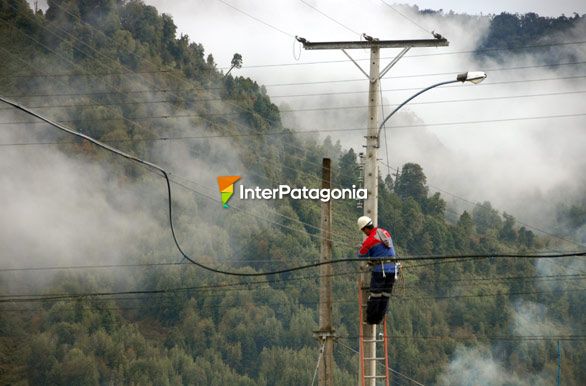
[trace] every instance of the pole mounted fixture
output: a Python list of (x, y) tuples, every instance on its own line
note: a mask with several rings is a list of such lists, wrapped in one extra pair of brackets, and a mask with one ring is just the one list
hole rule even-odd
[(473, 71), (469, 72), (458, 74), (455, 80), (451, 80), (438, 83), (432, 85), (419, 91), (404, 101), (391, 112), (387, 115), (379, 126), (377, 135), (378, 145), (380, 147), (380, 134), (386, 122), (399, 110), (409, 102), (418, 96), (422, 94), (431, 89), (444, 85), (460, 82), (464, 83), (466, 82), (470, 82), (474, 84), (477, 84), (483, 81), (487, 76), (486, 72), (480, 71)]
[(484, 71), (472, 71), (470, 72), (463, 73), (457, 75), (457, 81), (464, 82), (468, 81), (472, 83), (477, 84), (481, 82), (485, 79), (486, 79), (487, 75)]

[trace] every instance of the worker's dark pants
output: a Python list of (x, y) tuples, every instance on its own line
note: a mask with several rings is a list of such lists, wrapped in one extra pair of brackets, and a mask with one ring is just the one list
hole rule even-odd
[(389, 299), (395, 279), (395, 273), (387, 273), (383, 276), (383, 272), (372, 272), (370, 286), (370, 295), (368, 299), (366, 312), (367, 316), (367, 324), (381, 324), (388, 309)]

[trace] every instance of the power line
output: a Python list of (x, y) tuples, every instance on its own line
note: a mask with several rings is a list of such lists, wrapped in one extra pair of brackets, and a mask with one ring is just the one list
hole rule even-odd
[[(67, 9), (66, 12), (68, 12)], [(80, 18), (78, 17), (77, 17), (78, 19)], [(574, 41), (573, 43), (575, 43)], [(565, 42), (564, 44), (566, 44)]]
[[(5, 272), (36, 271), (70, 270), (84, 270), (118, 268), (137, 268), (154, 267), (177, 266), (185, 267), (186, 266), (193, 267), (193, 265), (182, 262), (160, 262), (158, 263), (138, 263), (116, 264), (81, 265), (61, 266), (28, 267), (0, 268), (0, 273)], [(222, 262), (255, 264), (264, 263), (279, 263), (280, 261), (272, 259), (258, 260), (245, 260), (239, 259), (233, 260), (221, 259)]]
[(167, 69), (161, 70), (138, 70), (131, 73), (127, 72), (117, 72), (113, 71), (96, 73), (36, 73), (20, 74), (16, 73), (4, 74), (0, 74), (0, 78), (18, 78), (41, 77), (99, 77), (103, 76), (126, 75), (153, 74), (160, 74), (169, 73), (173, 70)]
[(295, 36), (283, 30), (260, 19), (255, 16), (236, 7), (223, 0), (216, 0), (244, 15), (268, 27), (289, 37), (294, 38)]
[[(109, 140), (104, 142), (142, 142), (147, 141), (198, 139), (214, 138), (260, 136), (287, 135), (294, 135), (308, 133), (343, 132), (356, 131), (364, 131), (364, 128), (328, 129), (310, 130), (301, 130), (293, 131), (289, 129), (265, 133), (220, 134), (216, 135), (198, 136), (162, 137), (150, 139)], [(393, 126), (394, 129), (401, 128), (444, 126), (504, 122), (509, 122), (529, 120), (557, 119), (568, 118), (572, 118), (586, 116), (586, 113), (578, 113), (574, 114), (568, 114), (522, 117), (487, 120), (480, 120), (456, 122), (432, 123), (408, 125), (399, 125)], [(42, 124), (44, 123), (32, 121), (22, 121), (18, 122), (0, 122), (0, 125)], [(10, 146), (35, 145), (55, 144), (55, 142), (44, 142), (40, 143), (9, 143), (3, 145)], [(57, 121), (61, 123), (85, 121), (84, 122), (98, 121), (117, 120), (114, 118), (104, 118), (106, 119), (70, 120)], [(168, 116), (152, 116), (139, 119), (166, 119)]]
[(422, 26), (411, 18), (407, 16), (399, 11), (394, 7), (383, 0), (380, 0), (383, 4), (390, 8), (395, 12), (404, 18), (423, 31), (427, 33), (433, 34), (431, 31)]
[[(550, 236), (579, 246), (583, 246), (583, 244), (578, 243), (574, 241), (566, 239), (560, 236), (526, 223), (520, 220), (515, 217), (515, 222), (524, 226), (530, 228), (534, 229), (542, 233)], [(475, 203), (460, 196), (451, 193), (437, 187), (433, 187), (433, 188), (451, 196), (457, 198), (474, 206), (475, 207), (477, 206), (484, 207), (484, 205), (480, 203)]]
[[(586, 90), (577, 90), (573, 91), (567, 91), (544, 93), (501, 96), (481, 97), (461, 99), (441, 100), (434, 100), (422, 102), (413, 102), (408, 105), (418, 105), (435, 104), (454, 103), (510, 99), (540, 97), (579, 94), (586, 93)], [(58, 105), (32, 105), (27, 107), (31, 108), (48, 109), (61, 108), (84, 107), (107, 106), (153, 104), (166, 103), (171, 104), (176, 101), (170, 100), (146, 100), (144, 101), (115, 102), (107, 103), (86, 103)], [(290, 113), (335, 110), (360, 109), (366, 108), (366, 105), (351, 105), (347, 106), (337, 106), (293, 109), (279, 109), (280, 113)], [(222, 112), (218, 113), (178, 114), (171, 114), (163, 116), (168, 118), (179, 117), (192, 117), (215, 116), (238, 115), (242, 112), (234, 112), (230, 113)], [(381, 104), (381, 107), (393, 107), (399, 104)], [(11, 110), (10, 106), (0, 109), (1, 110)], [(585, 78), (586, 76), (581, 76), (578, 78)]]
[[(496, 85), (506, 85), (523, 83), (567, 79), (574, 79), (585, 78), (586, 76), (570, 76), (572, 77), (556, 78), (544, 78), (532, 80), (517, 80), (483, 83), (472, 86), (461, 86), (463, 85), (447, 86), (443, 87), (437, 90), (444, 90), (454, 88), (465, 89), (465, 87), (484, 87)], [(367, 91), (335, 91), (333, 92), (307, 93), (293, 94), (271, 95), (271, 99), (280, 98), (307, 97), (314, 97), (336, 95), (364, 94), (369, 92)], [(387, 89), (381, 90), (384, 92), (409, 91), (421, 90), (421, 88), (396, 88), (394, 89)]]
[[(263, 84), (263, 86), (268, 87), (293, 86), (337, 83), (364, 82), (364, 79), (360, 78), (355, 78), (351, 79), (328, 80), (318, 81), (295, 82), (287, 83), (281, 83)], [(506, 71), (535, 68), (539, 68), (556, 66), (573, 65), (585, 64), (586, 61), (579, 61), (581, 62), (559, 63), (552, 65), (537, 65), (531, 66), (509, 67), (490, 69), (486, 69), (486, 71), (491, 73), (495, 72)], [(403, 75), (387, 76), (383, 79), (391, 79), (410, 78), (447, 75), (453, 75), (455, 72), (443, 72), (441, 73), (427, 73), (408, 75)], [(421, 88), (403, 88), (399, 89), (390, 89), (385, 91), (395, 91), (418, 90)], [(548, 80), (582, 78), (585, 76), (570, 76), (572, 77), (549, 78)], [(502, 84), (507, 82), (491, 82), (491, 84)], [(449, 88), (457, 87), (459, 86), (445, 86)], [(533, 80), (527, 80), (523, 82), (530, 82)]]
[[(59, 129), (65, 132), (89, 141), (101, 148), (130, 160), (161, 172), (166, 181), (167, 189), (167, 199), (170, 230), (176, 247), (183, 257), (187, 260), (203, 269), (220, 274), (236, 276), (257, 276), (272, 275), (290, 272), (312, 268), (325, 264), (331, 264), (343, 262), (358, 261), (364, 261), (364, 259), (344, 259), (313, 263), (285, 269), (266, 272), (244, 273), (235, 272), (218, 269), (199, 263), (194, 260), (183, 251), (176, 237), (173, 220), (172, 204), (171, 185), (169, 175), (167, 171), (159, 166), (111, 147), (84, 134), (76, 132), (57, 123), (53, 122), (42, 116), (15, 103), (0, 97), (2, 101)], [(586, 256), (586, 252), (579, 254), (533, 255), (513, 254), (501, 255), (491, 254), (490, 257), (509, 257), (532, 258), (556, 258), (570, 256), (582, 255)], [(456, 258), (483, 257), (486, 255), (461, 255), (457, 256), (433, 256), (425, 257), (422, 259), (435, 260)], [(421, 257), (402, 257), (394, 259), (400, 261), (417, 260), (421, 260)]]
[[(517, 219), (515, 215), (515, 222), (528, 228), (530, 228), (557, 239), (581, 247), (585, 245), (562, 237)], [(473, 207), (479, 206), (484, 208), (484, 204), (478, 202), (474, 202), (458, 195), (447, 191), (446, 190), (430, 184), (426, 185), (433, 189), (458, 199), (463, 201), (467, 203)], [(379, 160), (380, 163), (397, 172), (399, 172), (399, 169), (390, 165), (384, 163), (383, 161)], [(449, 211), (455, 214), (459, 215), (460, 213), (453, 211)]]
[[(232, 283), (215, 286), (200, 286), (167, 288), (148, 290), (116, 291), (104, 292), (92, 292), (73, 294), (64, 293), (58, 294), (48, 294), (8, 295), (0, 296), (0, 303), (24, 303), (39, 302), (76, 301), (80, 299), (86, 299), (94, 297), (106, 297), (102, 301), (123, 300), (144, 300), (144, 297), (125, 297), (129, 295), (159, 295), (174, 294), (180, 292), (196, 293), (209, 292), (253, 291), (266, 288), (234, 288), (235, 285), (246, 285), (250, 283), (235, 284)], [(551, 291), (531, 291), (509, 292), (499, 291), (495, 293), (484, 293), (456, 295), (416, 296), (393, 295), (391, 299), (397, 299), (401, 301), (439, 300), (504, 296), (531, 295), (538, 295), (551, 294)], [(581, 292), (586, 290), (586, 288), (565, 288), (563, 293)], [(333, 300), (332, 304), (354, 304), (356, 300)], [(299, 302), (300, 304), (309, 305), (314, 305), (319, 302)], [(251, 283), (252, 284), (270, 284), (270, 281), (264, 282)], [(308, 278), (301, 278), (298, 280), (305, 280)]]
[[(42, 46), (52, 52), (59, 57), (62, 58), (59, 54), (44, 45), (25, 33), (17, 29), (18, 32), (22, 34), (29, 39)], [(236, 104), (225, 101), (224, 102), (244, 111), (248, 111), (255, 114), (254, 110), (248, 108), (244, 108)], [(81, 41), (79, 42), (84, 45), (101, 56), (106, 57), (105, 55), (98, 51), (94, 48), (88, 45), (85, 42)], [(131, 120), (127, 118), (123, 117), (123, 115), (117, 112), (124, 120), (129, 122), (132, 124), (137, 124), (140, 128), (142, 126)], [(72, 14), (68, 11), (57, 5), (60, 9), (81, 21), (78, 16)], [(74, 63), (72, 63), (68, 58), (63, 58), (67, 62), (75, 67), (79, 67)], [(279, 120), (273, 120), (265, 118), (269, 122), (281, 124)], [(233, 121), (228, 121), (238, 127), (244, 127)], [(79, 41), (76, 37), (71, 35), (69, 32), (65, 31), (66, 34), (73, 37), (73, 39)], [(199, 117), (213, 124), (214, 122), (205, 118)], [(181, 82), (185, 83), (184, 79), (177, 77)], [(74, 47), (78, 51), (86, 55), (84, 52)], [(126, 68), (128, 67), (122, 66), (130, 72), (133, 70)], [(50, 30), (43, 26), (41, 27), (45, 29), (50, 32)], [(117, 61), (114, 58), (109, 58), (113, 61)], [(87, 26), (90, 28), (95, 28), (90, 25)], [(53, 32), (52, 32), (55, 36), (60, 37)], [(206, 90), (202, 90), (205, 92), (209, 94)], [(1, 19), (0, 22), (4, 22)], [(180, 97), (175, 94), (178, 98)], [(6, 22), (3, 23), (7, 24)], [(108, 39), (112, 40), (111, 38)]]
[[(169, 70), (161, 70), (157, 71), (137, 71), (132, 73), (126, 72), (86, 73), (34, 74), (24, 74), (0, 75), (0, 77), (6, 78), (15, 77), (64, 77), (89, 76), (133, 75), (147, 73), (173, 73)], [(586, 64), (586, 61), (575, 61), (573, 62), (553, 63), (549, 64), (521, 66), (504, 67), (490, 68), (484, 70), (487, 72), (498, 72), (540, 68), (555, 67)], [(276, 83), (263, 84), (264, 87), (270, 87), (308, 85), (335, 83), (364, 82), (364, 78), (353, 78), (351, 79), (342, 79), (298, 82)], [(441, 72), (439, 73), (426, 73), (407, 75), (396, 75), (384, 77), (386, 79), (416, 78), (423, 77), (448, 75), (453, 75), (455, 72)], [(165, 89), (159, 91), (163, 92), (172, 91), (188, 91), (191, 89)], [(578, 76), (574, 77), (550, 78), (551, 79), (564, 79), (581, 78), (585, 76)], [(223, 90), (223, 87), (209, 87), (208, 90)], [(397, 89), (400, 90), (415, 90), (419, 88)], [(1, 49), (9, 54), (14, 55), (8, 51), (0, 47)], [(523, 82), (530, 82), (533, 80), (523, 80)], [(495, 85), (500, 83), (491, 82)], [(136, 91), (139, 92), (149, 92), (148, 91)], [(393, 91), (392, 89), (385, 91)], [(452, 87), (459, 87), (457, 86), (449, 86)]]
[[(404, 288), (424, 288), (426, 284), (442, 284), (465, 283), (457, 286), (476, 285), (481, 282), (522, 281), (527, 281), (531, 280), (540, 281), (581, 280), (586, 279), (586, 273), (584, 274), (566, 274), (544, 275), (517, 275), (513, 276), (479, 277), (457, 279), (441, 280), (435, 280), (434, 283), (421, 283), (417, 280), (407, 281), (408, 285)], [(75, 270), (84, 270), (120, 268), (137, 268), (171, 266), (192, 267), (194, 265), (177, 262), (167, 262), (165, 263), (146, 263), (124, 264), (85, 265), (69, 266), (31, 267), (3, 268), (0, 269), (0, 273), (11, 272), (34, 271)], [(210, 289), (221, 288), (245, 285), (275, 283), (313, 279), (324, 277), (344, 276), (361, 273), (361, 270), (350, 270), (330, 275), (310, 275), (298, 277), (288, 278), (271, 279), (259, 281), (238, 282), (215, 285), (207, 285), (195, 287), (190, 287), (187, 289)], [(0, 295), (0, 298), (5, 297), (55, 296), (69, 295), (61, 293), (62, 294), (50, 294), (36, 295), (32, 294), (18, 295)], [(259, 262), (276, 263), (283, 263), (282, 261), (270, 260), (262, 260)], [(255, 260), (239, 260), (235, 262), (248, 263), (255, 263)], [(411, 269), (416, 267), (412, 266), (404, 269)], [(440, 262), (441, 265), (446, 262)]]
[[(570, 341), (579, 340), (586, 340), (586, 335), (577, 334), (565, 335), (511, 335), (507, 336), (499, 335), (460, 336), (455, 334), (453, 335), (424, 335), (420, 336), (416, 335), (392, 335), (392, 339), (419, 340), (441, 340), (445, 339), (458, 340), (482, 340), (484, 339), (498, 341), (533, 341), (556, 340)], [(359, 339), (359, 336), (340, 336), (336, 338), (347, 340)]]
[[(101, 31), (98, 31), (95, 27), (90, 24), (85, 23), (78, 15), (73, 14), (68, 10), (64, 8), (58, 4), (55, 4), (58, 8), (72, 17), (78, 20), (81, 24), (86, 26), (91, 29), (95, 30), (101, 33)], [(89, 48), (101, 56), (106, 56), (84, 42), (71, 35), (69, 32), (65, 31), (65, 33)], [(227, 102), (224, 102), (244, 111), (255, 112), (250, 108), (244, 108), (236, 104)], [(132, 55), (150, 64), (157, 65), (153, 63), (147, 58), (141, 58), (134, 52), (132, 52)], [(197, 89), (206, 93), (211, 94), (206, 90), (201, 88), (195, 87), (197, 86), (190, 83), (191, 89)], [(174, 77), (183, 83), (187, 83), (184, 78), (176, 76)], [(112, 38), (104, 35), (106, 39), (116, 44)], [(123, 65), (121, 66), (126, 69), (130, 72), (133, 72), (133, 70)], [(110, 57), (109, 59), (113, 61), (113, 62), (117, 62), (117, 58)], [(233, 6), (225, 4), (241, 12), (246, 13), (240, 10)], [(269, 122), (272, 121), (267, 118), (264, 118)], [(80, 52), (80, 50), (74, 46), (74, 48)], [(235, 123), (236, 127), (239, 125)], [(42, 27), (46, 29), (43, 25)], [(25, 34), (25, 36), (29, 36)], [(178, 95), (175, 96), (179, 97)]]
[[(18, 294), (0, 295), (0, 303), (13, 302), (23, 302), (47, 300), (55, 301), (74, 300), (91, 297), (110, 297), (125, 296), (122, 298), (109, 298), (104, 300), (140, 300), (145, 298), (139, 297), (125, 297), (128, 295), (157, 295), (181, 292), (199, 293), (203, 292), (252, 291), (265, 288), (260, 288), (248, 287), (239, 289), (234, 287), (270, 284), (285, 282), (291, 282), (306, 281), (326, 277), (345, 276), (351, 274), (360, 274), (360, 270), (349, 271), (327, 275), (311, 275), (289, 278), (270, 279), (258, 281), (227, 283), (212, 285), (206, 285), (145, 290), (115, 291), (107, 292), (69, 293), (29, 294)], [(415, 296), (395, 296), (399, 298), (414, 299), (444, 299), (466, 297), (475, 297), (498, 296), (498, 293), (466, 295), (426, 296), (421, 297)], [(546, 291), (529, 291), (512, 293), (501, 292), (500, 295), (539, 294), (550, 293)], [(352, 301), (348, 301), (338, 300), (333, 303), (353, 303)], [(569, 291), (579, 291), (586, 290), (585, 288), (579, 288), (575, 289), (569, 289)], [(283, 288), (273, 288), (276, 289), (283, 289), (289, 286), (283, 283)], [(418, 289), (422, 286), (416, 286)], [(308, 304), (316, 304), (312, 302)]]
[[(135, 157), (121, 154), (121, 152), (118, 152), (119, 155), (121, 155), (125, 156), (130, 159), (137, 161), (142, 161), (141, 163), (145, 164), (145, 165), (153, 167), (154, 165), (146, 163), (146, 161), (144, 161), (140, 160)], [(169, 180), (167, 176), (165, 171), (159, 168), (159, 172), (160, 170), (166, 178), (169, 192), (169, 202), (170, 200), (170, 191)], [(105, 145), (101, 144), (102, 147), (111, 151), (117, 152), (114, 149), (109, 148)], [(69, 132), (73, 134), (74, 132), (71, 131), (67, 129), (61, 127), (61, 129)], [(175, 238), (175, 240), (178, 248), (180, 251), (180, 248)], [(171, 227), (173, 231), (172, 224), (172, 219), (170, 215), (171, 221)], [(94, 140), (92, 141), (96, 144), (98, 144), (98, 142)], [(47, 123), (51, 123), (48, 120)], [(89, 141), (89, 137), (85, 139), (88, 139)], [(174, 233), (173, 236), (175, 236)]]
[[(503, 96), (482, 97), (461, 99), (441, 100), (436, 100), (421, 102), (414, 102), (408, 104), (413, 105), (442, 104), (449, 103), (472, 102), (481, 101), (497, 100), (512, 99), (537, 97), (554, 96), (586, 93), (586, 90), (581, 90), (577, 91), (555, 92), (548, 93), (530, 94)], [(299, 112), (333, 110), (362, 109), (366, 108), (366, 105), (352, 105), (350, 106), (323, 107), (313, 108), (297, 109), (279, 110), (283, 113), (294, 112), (294, 113)], [(391, 107), (398, 106), (398, 104), (387, 104), (385, 105), (381, 104), (381, 107)]]
[(230, 289), (234, 287), (264, 284), (271, 284), (285, 282), (293, 282), (317, 279), (324, 277), (334, 277), (360, 273), (360, 270), (347, 271), (325, 275), (315, 274), (296, 277), (281, 278), (228, 283), (209, 285), (204, 285), (185, 287), (147, 290), (118, 291), (108, 292), (94, 292), (78, 294), (64, 293), (36, 294), (20, 294), (0, 295), (0, 298), (30, 298), (35, 297), (44, 298), (46, 297), (51, 299), (59, 297), (74, 298), (80, 297), (97, 296), (131, 295), (154, 294), (160, 294), (172, 292), (195, 291), (222, 289), (226, 288)]
[[(85, 96), (90, 95), (142, 94), (165, 93), (177, 91), (192, 91), (185, 89), (160, 89), (156, 90), (132, 90), (110, 91), (71, 92), (65, 93), (37, 94), (6, 94), (5, 97), (14, 98), (30, 98), (53, 97)], [(561, 80), (581, 79), (586, 78), (583, 74), (577, 76), (573, 76), (546, 78), (519, 80), (512, 80), (508, 81), (483, 83), (473, 86), (476, 87), (497, 86), (497, 85), (522, 83), (541, 82)], [(357, 94), (363, 94), (368, 91), (335, 91), (337, 92), (317, 93), (293, 94), (271, 95), (271, 98), (283, 98), (306, 97), (334, 95)], [(238, 99), (223, 99), (219, 96), (214, 98), (200, 99), (194, 100), (194, 102), (202, 102), (221, 101), (229, 104), (233, 101), (238, 101)], [(382, 90), (384, 92), (411, 91), (421, 90), (421, 87), (408, 87), (406, 88), (393, 88)], [(462, 88), (461, 84), (454, 86), (446, 86), (437, 90), (440, 91), (451, 88)], [(190, 101), (183, 98), (181, 100), (189, 102)], [(243, 108), (246, 111), (250, 111)]]
[(317, 12), (328, 19), (340, 26), (354, 34), (359, 35), (360, 35), (360, 33), (352, 29), (346, 25), (331, 17), (325, 13), (309, 3), (304, 0), (298, 0), (303, 4)]

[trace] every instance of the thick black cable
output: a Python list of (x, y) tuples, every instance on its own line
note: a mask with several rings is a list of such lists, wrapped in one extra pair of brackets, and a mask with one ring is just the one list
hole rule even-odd
[[(562, 43), (557, 43), (554, 45), (559, 45), (576, 44), (580, 44), (585, 42), (560, 42)], [(579, 62), (577, 63), (562, 63), (565, 64), (579, 64)], [(131, 71), (131, 74), (135, 74), (137, 73), (131, 70), (128, 71)], [(556, 65), (558, 64), (549, 64), (551, 65), (547, 65), (547, 66)], [(63, 11), (67, 12), (72, 16), (74, 16), (65, 10)], [(66, 32), (68, 35), (72, 36), (72, 35)], [(88, 46), (89, 49), (93, 48)], [(102, 56), (105, 56), (101, 54), (99, 54)], [(538, 66), (533, 66), (536, 67), (540, 67)], [(528, 47), (524, 47), (522, 48), (526, 48)], [(163, 71), (161, 72), (165, 72), (167, 71)], [(87, 44), (83, 44), (86, 45), (87, 47)], [(124, 116), (123, 119), (125, 119)], [(534, 46), (537, 47), (539, 46)]]
[[(52, 121), (42, 116), (15, 102), (0, 97), (0, 100), (61, 130), (78, 137), (85, 139), (99, 147), (130, 160), (159, 171), (164, 176), (167, 188), (169, 221), (170, 228), (174, 243), (177, 249), (184, 258), (191, 263), (205, 270), (224, 275), (248, 277), (259, 276), (274, 275), (312, 268), (328, 264), (355, 262), (365, 262), (365, 258), (350, 258), (333, 260), (302, 265), (285, 269), (266, 272), (244, 273), (217, 269), (200, 263), (192, 259), (181, 247), (176, 235), (173, 221), (171, 184), (168, 172), (163, 168), (157, 165), (134, 156), (112, 147), (91, 137), (68, 128), (58, 123)], [(391, 260), (398, 261), (433, 260), (477, 258), (486, 258), (487, 254), (468, 254), (466, 255), (429, 255), (396, 257)], [(537, 259), (538, 258), (557, 258), (575, 256), (586, 256), (586, 251), (581, 252), (553, 254), (532, 255), (528, 254), (489, 254), (488, 256), (494, 258), (509, 257)], [(389, 260), (387, 259), (370, 259), (373, 260)]]

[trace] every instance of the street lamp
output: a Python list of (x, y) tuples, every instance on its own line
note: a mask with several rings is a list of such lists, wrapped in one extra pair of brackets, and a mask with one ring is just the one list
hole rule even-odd
[(383, 127), (390, 117), (392, 116), (405, 105), (412, 100), (423, 93), (427, 91), (436, 87), (448, 84), (460, 82), (470, 82), (474, 84), (477, 84), (483, 81), (487, 76), (485, 72), (481, 71), (472, 71), (470, 72), (458, 74), (455, 80), (446, 81), (435, 84), (428, 87), (418, 92), (407, 99), (398, 106), (383, 120), (378, 129), (377, 137), (380, 147), (380, 134)]

